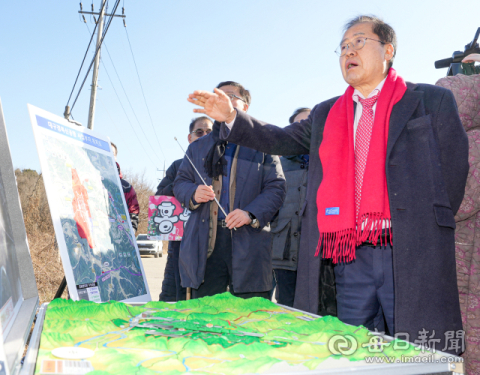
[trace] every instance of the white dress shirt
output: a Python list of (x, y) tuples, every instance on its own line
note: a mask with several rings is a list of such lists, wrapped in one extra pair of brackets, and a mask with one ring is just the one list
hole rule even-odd
[[(363, 107), (361, 103), (360, 102), (359, 98), (364, 99), (366, 98), (361, 94), (359, 90), (355, 89), (354, 93), (353, 94), (353, 100), (357, 103), (354, 120), (354, 127), (353, 131), (354, 143), (356, 142), (356, 132), (358, 125), (360, 119), (363, 111)], [(385, 79), (381, 81), (377, 87), (371, 92), (367, 98), (370, 98), (380, 93), (381, 89), (382, 89), (385, 82), (386, 78)], [(374, 116), (375, 118), (375, 114), (376, 108), (377, 103), (375, 103), (372, 108)], [(233, 126), (233, 121), (232, 124)]]
[[(354, 145), (356, 141), (356, 132), (358, 125), (360, 119), (363, 111), (363, 107), (358, 98), (365, 99), (365, 98), (356, 88), (354, 92), (352, 98), (357, 104), (355, 113), (354, 124), (354, 132), (353, 130)], [(368, 99), (378, 94), (382, 89), (385, 82), (386, 78), (381, 81), (377, 87), (369, 94)], [(390, 228), (390, 222), (385, 222), (385, 220), (382, 224), (382, 229)], [(372, 107), (374, 118), (375, 118), (376, 105), (378, 101)], [(365, 228), (366, 222), (365, 220), (362, 224), (362, 230)]]

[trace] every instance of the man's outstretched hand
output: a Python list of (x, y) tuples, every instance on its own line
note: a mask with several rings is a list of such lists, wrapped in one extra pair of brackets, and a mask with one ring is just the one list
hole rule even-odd
[(192, 110), (196, 113), (200, 113), (205, 114), (217, 121), (231, 123), (235, 118), (236, 112), (228, 96), (221, 90), (215, 88), (213, 93), (202, 90), (196, 90), (193, 94), (189, 94), (188, 101), (203, 108)]

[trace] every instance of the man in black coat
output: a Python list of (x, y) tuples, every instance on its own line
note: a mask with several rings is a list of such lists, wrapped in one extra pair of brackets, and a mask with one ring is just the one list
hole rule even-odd
[[(234, 109), (227, 98), (220, 92), (196, 91), (189, 96), (189, 101), (202, 107), (193, 112), (204, 113), (222, 123), (221, 138), (268, 153), (285, 155), (310, 153), (307, 200), (302, 227), (302, 240), (294, 307), (316, 313), (335, 309), (326, 291), (333, 290), (332, 283), (325, 284), (318, 251), (332, 246), (332, 241), (320, 242), (319, 224), (328, 215), (338, 215), (342, 213), (336, 206), (319, 212), (316, 203), (327, 197), (316, 195), (326, 181), (327, 164), (320, 160), (321, 148), (326, 147), (327, 131), (338, 131), (343, 124), (348, 125), (350, 137), (345, 139), (344, 148), (351, 148), (355, 139), (353, 125), (360, 124), (364, 114), (362, 100), (378, 98), (385, 108), (382, 94), (396, 76), (396, 82), (403, 82), (401, 97), (390, 103), (385, 130), (384, 171), (381, 163), (378, 173), (384, 175), (387, 200), (391, 216), (375, 234), (382, 237), (355, 245), (356, 259), (349, 262), (339, 263), (341, 272), (335, 271), (338, 315), (342, 320), (356, 324), (364, 324), (371, 329), (386, 321), (391, 334), (411, 342), (433, 346), (437, 349), (458, 354), (463, 351), (463, 339), (456, 274), (454, 243), (455, 215), (463, 198), (468, 168), (468, 141), (460, 120), (453, 95), (450, 91), (430, 85), (405, 83), (391, 67), (396, 49), (396, 38), (394, 30), (376, 17), (360, 16), (348, 23), (338, 50), (341, 69), (345, 80), (350, 86), (341, 98), (333, 98), (317, 105), (307, 119), (283, 128), (264, 123)], [(341, 99), (352, 106), (344, 106), (348, 116), (329, 118), (329, 112), (338, 113), (337, 101)], [(382, 147), (382, 143), (370, 145), (370, 151)], [(364, 223), (352, 229), (362, 233)], [(375, 118), (375, 106), (367, 111)], [(344, 299), (353, 290), (351, 301)], [(370, 260), (364, 258), (362, 253), (370, 254)], [(361, 291), (355, 283), (366, 286)], [(345, 199), (354, 199), (353, 193)], [(364, 267), (360, 272), (356, 272), (360, 266)], [(356, 317), (365, 319), (361, 323)]]
[[(164, 278), (162, 284), (162, 290), (158, 300), (162, 301), (169, 302), (184, 300), (186, 299), (186, 289), (181, 286), (178, 262), (181, 241), (169, 241), (168, 248), (168, 255), (164, 273)], [(173, 162), (166, 172), (166, 174), (159, 184), (155, 195), (174, 196), (173, 186), (178, 171), (183, 160), (183, 158)], [(189, 126), (188, 142), (191, 143), (211, 132), (213, 123), (207, 116), (193, 118)]]
[[(241, 298), (260, 297), (268, 298), (272, 285), (272, 258), (270, 228), (269, 223), (282, 204), (285, 196), (285, 181), (278, 157), (223, 141), (219, 137), (220, 123), (215, 122), (211, 134), (191, 144), (187, 151), (187, 155), (208, 186), (205, 185), (189, 161), (185, 158), (176, 177), (174, 187), (175, 196), (184, 206), (191, 208), (191, 215), (185, 229), (180, 251), (179, 267), (183, 286), (192, 288), (193, 298), (199, 298), (229, 291), (236, 296)], [(241, 84), (231, 81), (220, 82), (217, 87), (240, 112), (247, 111), (250, 104), (250, 93)]]
[[(287, 194), (283, 205), (276, 216), (271, 225), (273, 254), (272, 261), (276, 284), (275, 293), (275, 297), (278, 303), (287, 306), (293, 307), (297, 275), (298, 255), (300, 245), (302, 216), (300, 214), (305, 203), (308, 177), (308, 172), (309, 154), (305, 155), (298, 155), (282, 156), (280, 159), (285, 177), (287, 186)], [(289, 119), (289, 124), (307, 119), (312, 109), (303, 107), (296, 110)]]

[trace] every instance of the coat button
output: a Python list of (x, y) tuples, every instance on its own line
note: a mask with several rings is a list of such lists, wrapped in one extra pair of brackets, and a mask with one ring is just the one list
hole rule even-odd
[(301, 191), (301, 187), (298, 187), (298, 191)]
[(300, 167), (301, 169), (305, 169), (305, 165), (303, 163)]
[(297, 215), (299, 215), (299, 212), (297, 211), (294, 213)]
[(205, 222), (204, 218), (203, 220), (202, 218), (202, 222)]
[(298, 236), (298, 232), (295, 232), (294, 235), (296, 238)]

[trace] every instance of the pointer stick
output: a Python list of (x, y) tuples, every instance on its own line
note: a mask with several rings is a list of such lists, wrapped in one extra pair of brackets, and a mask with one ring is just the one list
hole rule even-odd
[[(203, 178), (199, 172), (196, 168), (194, 164), (189, 157), (179, 142), (175, 136), (174, 138), (176, 142), (177, 142), (187, 158), (199, 177), (201, 177), (200, 178), (205, 186), (208, 186)], [(226, 218), (227, 216), (227, 215), (225, 211), (215, 196), (214, 199), (220, 209), (225, 216)], [(234, 227), (233, 229), (236, 230), (238, 229)]]

